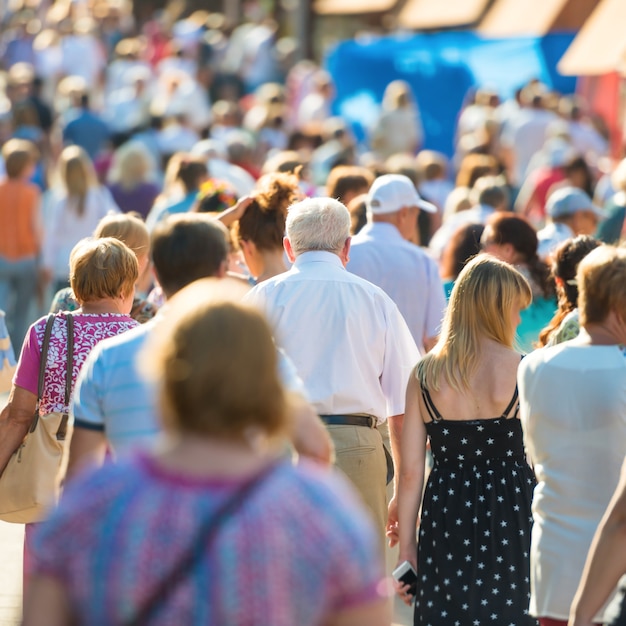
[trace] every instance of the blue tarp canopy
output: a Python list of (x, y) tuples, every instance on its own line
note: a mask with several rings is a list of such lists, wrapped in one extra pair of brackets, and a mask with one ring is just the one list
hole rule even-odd
[(399, 35), (362, 41), (348, 41), (340, 44), (327, 56), (326, 65), (335, 82), (336, 90), (335, 112), (351, 122), (358, 139), (362, 140), (377, 117), (384, 90), (391, 81), (401, 79), (409, 83), (418, 102), (425, 133), (425, 148), (441, 151), (447, 155), (452, 155), (456, 119), (471, 87), (482, 86), (493, 88), (504, 98), (511, 96), (515, 90), (530, 79), (537, 78), (550, 87), (564, 94), (572, 93), (575, 88), (575, 77), (564, 77), (557, 73), (555, 66), (574, 38), (574, 33), (552, 34), (539, 38), (485, 39), (472, 31), (410, 35)]

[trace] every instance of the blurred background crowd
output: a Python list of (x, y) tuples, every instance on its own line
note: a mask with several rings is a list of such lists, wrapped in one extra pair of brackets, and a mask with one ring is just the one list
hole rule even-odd
[[(383, 172), (408, 175), (423, 197), (437, 206), (437, 214), (421, 213), (412, 241), (429, 249), (439, 262), (443, 282), (455, 277), (454, 252), (444, 253), (459, 227), (485, 222), (493, 211), (515, 211), (539, 231), (555, 216), (545, 214), (549, 195), (556, 187), (571, 186), (587, 194), (590, 213), (588, 222), (568, 226), (567, 234), (594, 234), (603, 217), (603, 240), (619, 240), (626, 201), (626, 170), (613, 155), (607, 122), (588, 108), (583, 97), (560, 93), (537, 78), (521, 82), (511, 98), (489, 85), (472, 85), (457, 113), (454, 142), (447, 154), (430, 149), (418, 98), (408, 81), (389, 80), (366, 133), (356, 132), (336, 104), (337, 77), (305, 56), (301, 45), (264, 5), (253, 2), (240, 5), (238, 18), (187, 3), (173, 2), (163, 6), (120, 0), (62, 1), (53, 2), (6, 1), (2, 13), (0, 44), (0, 144), (4, 145), (0, 168), (0, 309), (5, 309), (16, 352), (29, 322), (48, 308), (54, 293), (67, 286), (69, 253), (78, 240), (92, 234), (99, 220), (110, 212), (137, 213), (150, 229), (166, 215), (193, 210), (219, 212), (253, 191), (261, 175), (274, 172), (296, 173), (301, 195), (331, 195), (351, 207), (354, 234), (366, 221), (365, 196), (373, 180)], [(146, 297), (152, 286), (147, 262), (137, 288)], [(232, 267), (252, 276), (241, 257)], [(550, 244), (539, 246), (540, 258), (547, 260)]]

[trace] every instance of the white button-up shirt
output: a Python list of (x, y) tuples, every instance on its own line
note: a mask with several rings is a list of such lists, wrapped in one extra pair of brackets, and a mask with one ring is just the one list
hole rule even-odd
[(424, 352), (423, 340), (438, 335), (446, 304), (445, 294), (436, 262), (419, 247), (405, 240), (394, 225), (385, 223), (373, 223), (367, 225), (353, 238), (347, 270), (373, 283), (383, 289), (397, 305), (409, 328), (416, 344)]
[(291, 269), (256, 286), (245, 298), (264, 311), (275, 330), (276, 340), (292, 360), (306, 388), (310, 400), (319, 414), (345, 414), (364, 413), (376, 416), (380, 423), (390, 416), (404, 413), (406, 387), (411, 370), (420, 356), (406, 324), (393, 301), (378, 287), (346, 271), (337, 255), (329, 252), (313, 251), (300, 254)]

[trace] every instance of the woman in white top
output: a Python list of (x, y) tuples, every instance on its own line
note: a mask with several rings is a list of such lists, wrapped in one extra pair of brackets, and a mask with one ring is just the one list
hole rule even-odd
[(42, 254), (42, 275), (45, 283), (53, 281), (53, 288), (55, 292), (69, 285), (69, 259), (71, 251), (78, 241), (92, 234), (102, 217), (111, 212), (118, 213), (119, 210), (107, 188), (99, 186), (90, 158), (84, 150), (77, 146), (69, 146), (61, 153), (59, 161), (59, 176), (61, 184), (61, 193), (52, 201), (47, 219)]
[[(577, 338), (559, 345), (534, 352), (523, 360), (518, 377), (521, 405), (521, 416), (528, 453), (534, 466), (538, 482), (533, 499), (533, 527), (531, 551), (531, 614), (539, 618), (540, 624), (566, 625), (571, 605), (593, 536), (616, 487), (626, 449), (626, 251), (603, 245), (588, 254), (580, 263), (577, 274), (581, 331)], [(602, 623), (603, 609), (595, 617), (595, 622)]]

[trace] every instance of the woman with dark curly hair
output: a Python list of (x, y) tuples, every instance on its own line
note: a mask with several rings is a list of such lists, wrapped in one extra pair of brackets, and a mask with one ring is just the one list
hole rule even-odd
[(273, 173), (265, 176), (260, 179), (249, 203), (239, 203), (240, 210), (233, 228), (233, 238), (242, 251), (247, 267), (257, 283), (263, 281), (287, 270), (283, 247), (283, 239), (285, 232), (285, 222), (289, 206), (299, 200), (301, 196), (296, 175), (285, 173)]
[(559, 308), (550, 322), (541, 332), (539, 338), (539, 346), (556, 345), (577, 336), (580, 328), (577, 305), (578, 295), (578, 283), (576, 277), (577, 268), (581, 260), (602, 243), (590, 236), (580, 236), (573, 239), (568, 240), (559, 246), (554, 255), (552, 265), (552, 275), (555, 282)]

